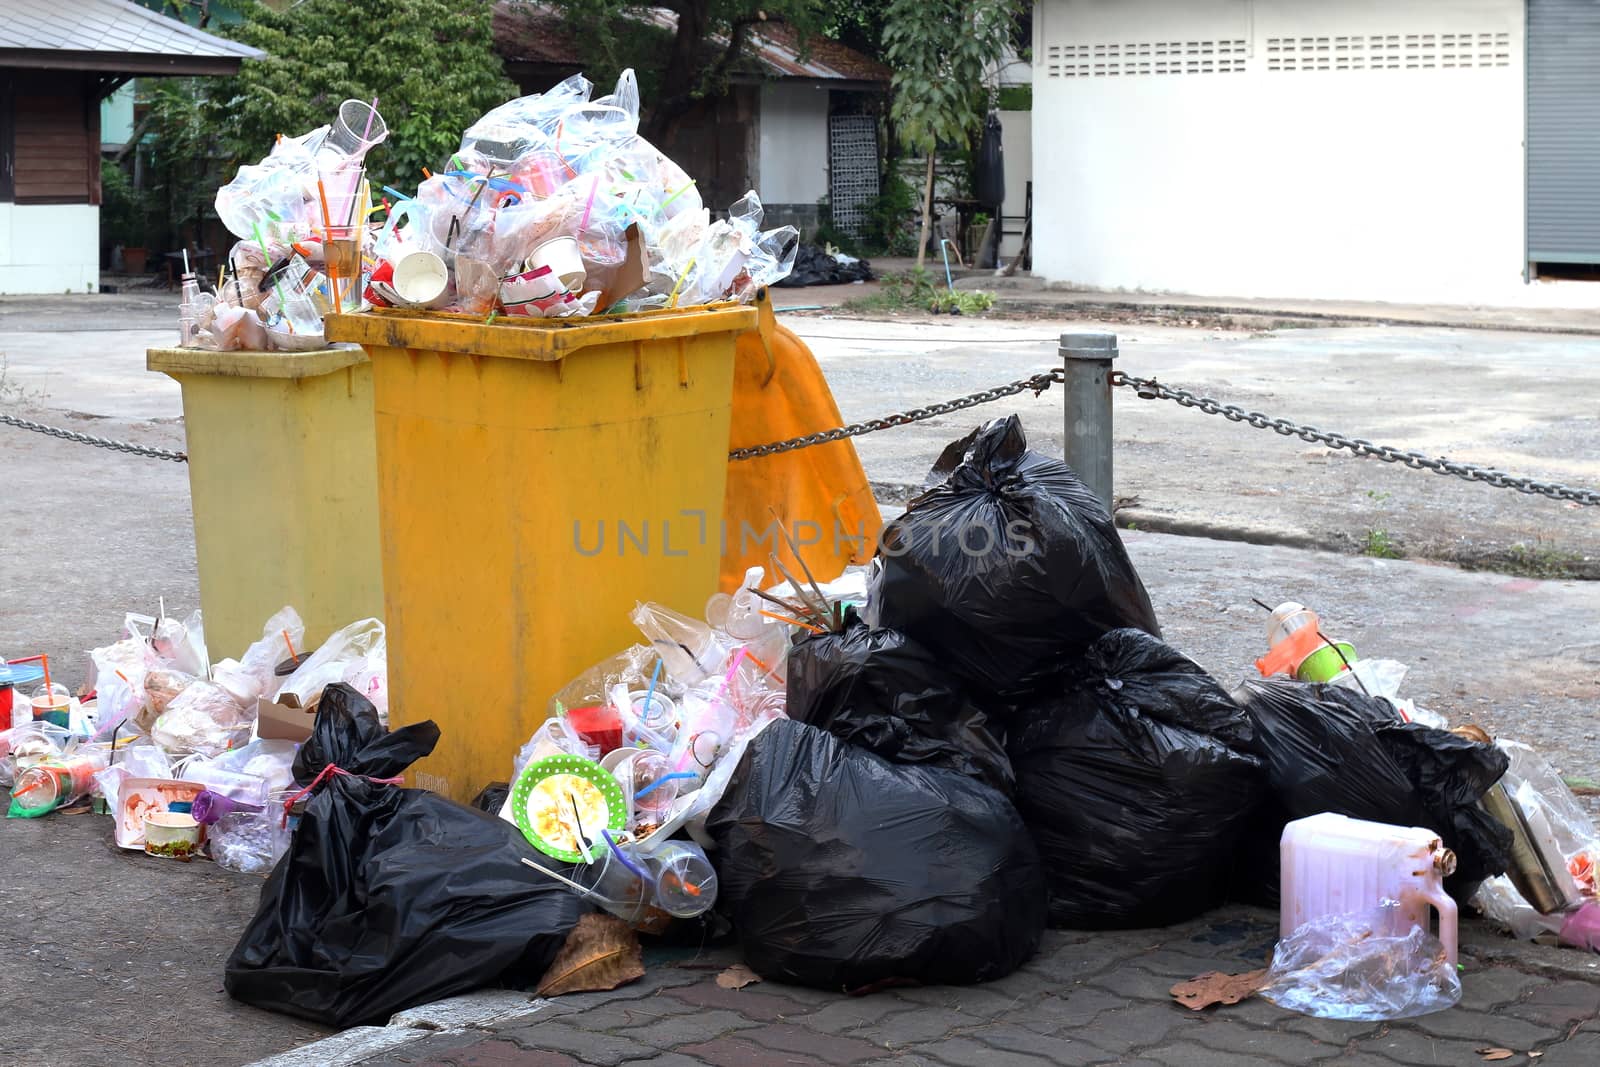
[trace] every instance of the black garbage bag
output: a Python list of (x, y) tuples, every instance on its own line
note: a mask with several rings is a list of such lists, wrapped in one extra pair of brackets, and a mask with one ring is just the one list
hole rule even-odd
[(1151, 603), (1104, 506), (1063, 462), (1029, 451), (1017, 416), (992, 421), (946, 448), (929, 477), (941, 482), (912, 501), (904, 514), (883, 529), (870, 598), (876, 624), (903, 632), (931, 650), (970, 687), (979, 701), (1022, 696), (1069, 664), (1083, 648), (1108, 631), (1130, 626), (1160, 636)]
[(793, 267), (787, 276), (774, 283), (777, 287), (803, 287), (821, 285), (841, 284), (872, 280), (874, 276), (866, 259), (857, 259), (852, 263), (842, 263), (822, 247), (812, 244), (801, 243), (798, 247)]
[(308, 785), (330, 765), (373, 778), (396, 777), (417, 760), (429, 754), (438, 742), (439, 730), (430, 720), (391, 732), (384, 726), (373, 704), (348, 684), (338, 683), (326, 687), (318, 701), (311, 735), (298, 749), (292, 768), (296, 782), (302, 786)]
[(1188, 919), (1226, 901), (1233, 855), (1265, 790), (1262, 761), (1248, 752), (1252, 732), (1249, 719), (1228, 694), (1194, 662), (1143, 631), (1123, 628), (1106, 634), (1087, 649), (1082, 664), (1063, 678), (1053, 692), (1027, 708), (1010, 748), (1017, 777), (1016, 803), (1037, 844), (1049, 882), (1051, 925), (1080, 929), (1162, 926)]
[(999, 979), (1032, 957), (1046, 921), (1044, 880), (1034, 845), (1011, 803), (996, 790), (960, 772), (923, 765), (896, 765), (809, 725), (788, 719), (773, 722), (750, 743), (706, 826), (716, 844), (720, 909), (730, 917), (750, 968), (769, 979), (847, 992), (894, 980), (934, 984), (960, 984)]
[(377, 711), (352, 689), (335, 685), (324, 696), (306, 749), (346, 761), (324, 775), (285, 854), (262, 889), (258, 910), (225, 964), (224, 986), (238, 1000), (338, 1028), (383, 1023), (396, 1011), (488, 985), (532, 986), (543, 975), (584, 909), (577, 896), (521, 865), (520, 858), (537, 856), (512, 825), (424, 791), (373, 782), (362, 775), (385, 778), (431, 752), (439, 733), (431, 722), (405, 727), (380, 739), (373, 732)]
[(1468, 899), (1482, 879), (1503, 872), (1509, 860), (1510, 831), (1476, 808), (1477, 800), (1503, 776), (1510, 760), (1499, 748), (1419, 724), (1402, 722), (1389, 702), (1338, 686), (1271, 678), (1246, 680), (1238, 694), (1255, 727), (1255, 746), (1267, 763), (1271, 811), (1257, 831), (1258, 841), (1239, 864), (1246, 881), (1234, 891), (1239, 898), (1267, 904), (1277, 900), (1279, 836), (1288, 821), (1324, 812), (1395, 825), (1424, 827), (1438, 834), (1459, 859), (1456, 872), (1444, 886), (1458, 900)]
[(844, 631), (804, 637), (792, 647), (787, 663), (787, 715), (826, 730), (847, 743), (871, 751), (893, 763), (933, 765), (971, 775), (1009, 794), (1013, 785), (1012, 767), (1001, 743), (992, 733), (986, 715), (959, 690), (958, 684), (929, 652), (898, 631), (871, 628), (850, 611)]

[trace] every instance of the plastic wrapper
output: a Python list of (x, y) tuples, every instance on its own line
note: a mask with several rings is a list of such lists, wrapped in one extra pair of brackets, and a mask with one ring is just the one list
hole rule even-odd
[(285, 854), (262, 889), (258, 910), (225, 963), (224, 986), (235, 999), (337, 1028), (383, 1023), (399, 1010), (495, 984), (529, 987), (545, 972), (576, 923), (584, 905), (566, 888), (527, 869), (520, 861), (539, 857), (512, 825), (431, 793), (373, 781), (394, 776), (433, 750), (439, 731), (430, 721), (385, 733), (375, 708), (348, 687), (336, 683), (324, 696), (302, 757), (346, 773), (328, 772), (316, 786)]
[(1544, 934), (1558, 934), (1566, 917), (1565, 912), (1542, 915), (1524, 898), (1508, 876), (1498, 874), (1483, 881), (1471, 899), (1471, 904), (1490, 920), (1501, 925), (1515, 937), (1522, 940), (1533, 940)]
[(682, 686), (691, 686), (715, 675), (724, 665), (729, 651), (709, 625), (660, 605), (651, 603), (638, 605), (629, 617), (650, 642), (655, 654), (661, 657), (666, 677)]
[(1017, 713), (1019, 724), (1009, 745), (1017, 779), (1016, 804), (1039, 849), (1049, 885), (1051, 924), (1079, 929), (1163, 926), (1189, 919), (1225, 902), (1235, 854), (1265, 793), (1266, 777), (1261, 761), (1250, 753), (1253, 726), (1242, 710), (1197, 664), (1142, 630), (1122, 629), (1106, 635), (1087, 648), (1081, 664)]
[(197, 753), (207, 756), (216, 756), (249, 740), (254, 724), (254, 709), (244, 707), (226, 690), (210, 682), (196, 681), (172, 700), (167, 709), (155, 722), (150, 732), (151, 740), (170, 753), (181, 754)]
[(343, 681), (373, 666), (376, 658), (386, 655), (385, 631), (382, 621), (372, 618), (352, 623), (335, 632), (314, 652), (277, 689), (274, 698), (282, 704), (289, 697), (300, 707), (310, 708), (327, 685)]
[(935, 652), (979, 697), (1022, 695), (1072, 661), (1084, 648), (1109, 630), (1132, 627), (1160, 636), (1152, 606), (1103, 505), (1063, 462), (1028, 450), (1019, 419), (1014, 415), (991, 422), (947, 447), (929, 476), (935, 486), (918, 497), (882, 533), (868, 611), (879, 625), (902, 631)]
[(998, 979), (1024, 963), (1037, 949), (1045, 922), (1045, 889), (1039, 859), (1022, 821), (1003, 794), (966, 774), (927, 766), (897, 766), (804, 723), (780, 718), (755, 735), (728, 777), (726, 790), (707, 820), (719, 881), (719, 908), (733, 923), (749, 967), (765, 978), (835, 990), (855, 990), (896, 979), (927, 984), (959, 984)]
[(1481, 808), (1477, 801), (1502, 777), (1510, 761), (1496, 746), (1418, 724), (1400, 722), (1390, 703), (1336, 686), (1302, 683), (1279, 679), (1249, 679), (1236, 694), (1255, 726), (1255, 746), (1266, 762), (1270, 794), (1253, 837), (1256, 843), (1240, 867), (1243, 878), (1237, 895), (1260, 903), (1275, 902), (1278, 870), (1277, 841), (1287, 821), (1327, 811), (1376, 822), (1431, 829), (1457, 854), (1458, 867), (1445, 884), (1453, 897), (1466, 901), (1483, 879), (1506, 870), (1512, 835)]
[(844, 631), (800, 638), (790, 653), (787, 682), (787, 716), (823, 729), (841, 740), (898, 764), (924, 764), (965, 773), (1009, 794), (1015, 782), (1011, 763), (982, 710), (968, 700), (934, 656), (898, 632), (869, 627), (850, 611)]
[(1316, 1017), (1356, 1021), (1377, 1021), (1410, 1018), (1453, 1007), (1461, 997), (1461, 982), (1438, 939), (1419, 926), (1399, 927), (1396, 908), (1379, 908), (1367, 914), (1327, 916), (1306, 923), (1278, 943), (1266, 982), (1257, 994), (1280, 1007)]
[(269, 806), (259, 812), (235, 811), (223, 816), (207, 829), (207, 847), (212, 859), (223, 868), (245, 874), (267, 874), (288, 848), (291, 832), (283, 823), (281, 808)]
[(250, 705), (273, 690), (279, 683), (275, 673), (277, 664), (289, 658), (291, 649), (303, 647), (305, 630), (303, 622), (293, 607), (285, 606), (268, 619), (263, 628), (262, 637), (250, 645), (240, 660), (222, 660), (213, 669), (213, 681), (222, 686), (242, 705)]
[(295, 787), (294, 762), (300, 746), (294, 742), (270, 739), (259, 739), (220, 755), (212, 761), (212, 766), (232, 773), (249, 775), (265, 780), (271, 794)]
[(140, 707), (133, 715), (133, 724), (140, 732), (148, 734), (159, 717), (165, 714), (172, 702), (183, 692), (199, 680), (193, 676), (169, 667), (155, 667), (146, 672), (143, 681), (144, 696)]

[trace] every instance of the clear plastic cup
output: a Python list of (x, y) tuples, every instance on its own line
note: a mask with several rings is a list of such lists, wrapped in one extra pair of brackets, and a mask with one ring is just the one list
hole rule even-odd
[(642, 857), (654, 883), (654, 895), (657, 906), (674, 917), (691, 918), (702, 914), (715, 905), (718, 886), (715, 872), (701, 847), (691, 842), (668, 841)]

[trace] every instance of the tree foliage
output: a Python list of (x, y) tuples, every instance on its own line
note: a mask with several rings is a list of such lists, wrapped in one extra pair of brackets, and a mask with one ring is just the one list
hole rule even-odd
[(963, 144), (984, 118), (988, 90), (985, 81), (1010, 41), (1021, 6), (1020, 0), (889, 0), (883, 32), (886, 62), (892, 67), (894, 98), (891, 113), (900, 140), (922, 152), (934, 152), (940, 142)]
[(224, 155), (234, 163), (252, 162), (269, 152), (277, 133), (295, 135), (332, 121), (343, 99), (377, 100), (391, 132), (386, 142), (369, 156), (368, 169), (375, 179), (403, 189), (416, 184), (422, 167), (437, 168), (458, 146), (462, 131), (487, 110), (518, 95), (493, 48), (490, 0), (305, 0), (278, 13), (255, 1), (240, 4), (245, 21), (222, 29), (229, 37), (269, 52), (270, 59), (246, 61), (237, 78), (216, 80), (206, 109)]
[[(624, 67), (634, 67), (640, 74), (645, 134), (657, 143), (668, 144), (675, 125), (706, 99), (725, 93), (731, 76), (747, 57), (751, 32), (768, 21), (784, 21), (798, 31), (802, 41), (825, 31), (833, 22), (832, 5), (821, 0), (595, 0), (555, 0), (580, 53), (577, 58), (594, 81), (606, 84)], [(675, 29), (656, 28), (649, 20), (652, 9), (669, 9), (676, 17)]]

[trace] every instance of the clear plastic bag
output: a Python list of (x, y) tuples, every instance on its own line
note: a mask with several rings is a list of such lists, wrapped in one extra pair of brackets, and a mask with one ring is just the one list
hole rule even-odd
[(277, 685), (275, 670), (278, 663), (290, 658), (304, 643), (305, 625), (293, 606), (285, 606), (271, 616), (263, 626), (262, 637), (251, 644), (239, 661), (225, 660), (217, 664), (212, 679), (228, 690), (241, 705), (250, 705)]
[(375, 656), (383, 656), (386, 645), (384, 624), (375, 617), (349, 624), (330, 636), (276, 691), (275, 698), (279, 703), (288, 703), (285, 698), (292, 698), (294, 706), (308, 708), (318, 699), (325, 687), (372, 669)]
[(153, 725), (150, 736), (152, 740), (170, 753), (181, 754), (199, 753), (208, 756), (216, 756), (247, 741), (254, 727), (254, 709), (241, 706), (227, 690), (210, 682), (196, 681), (176, 697)]
[(705, 622), (685, 616), (662, 605), (640, 603), (630, 617), (663, 660), (665, 675), (682, 686), (691, 686), (713, 675), (723, 666), (729, 651)]
[(288, 847), (291, 833), (283, 823), (281, 805), (269, 804), (260, 812), (236, 811), (224, 815), (208, 828), (208, 847), (211, 857), (223, 868), (240, 873), (264, 875), (271, 871)]
[(1461, 999), (1461, 982), (1437, 938), (1421, 927), (1400, 928), (1398, 902), (1389, 902), (1367, 914), (1326, 916), (1304, 924), (1278, 943), (1268, 975), (1259, 995), (1282, 1008), (1318, 1017), (1357, 1021), (1379, 1021), (1414, 1017), (1450, 1008)]
[(264, 779), (272, 793), (294, 789), (293, 764), (299, 745), (289, 741), (270, 739), (260, 739), (223, 754), (210, 762), (213, 768), (239, 774), (245, 774)]

